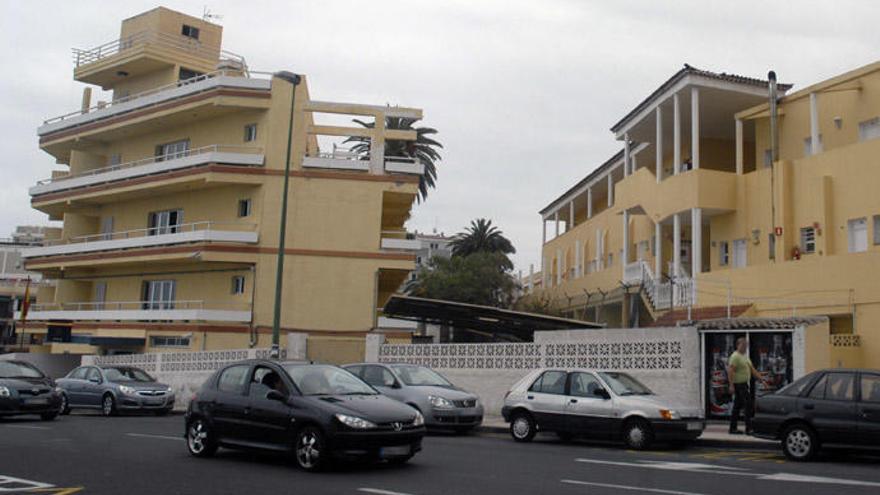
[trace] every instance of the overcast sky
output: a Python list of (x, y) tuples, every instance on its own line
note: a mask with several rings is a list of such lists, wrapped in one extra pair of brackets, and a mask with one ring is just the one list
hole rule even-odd
[[(619, 149), (608, 128), (683, 65), (762, 78), (772, 68), (796, 89), (878, 59), (880, 3), (871, 1), (781, 2), (642, 1), (486, 0), (419, 0), (189, 1), (168, 0), (164, 6), (200, 17), (205, 7), (222, 16), (225, 49), (244, 55), (252, 70), (291, 70), (309, 75), (311, 96), (315, 99), (412, 106), (424, 109), (424, 125), (437, 128), (444, 148), (437, 187), (424, 204), (415, 207), (408, 228), (456, 233), (476, 217), (491, 218), (514, 242), (517, 267), (527, 271), (530, 262), (539, 266), (541, 234), (537, 211)], [(27, 189), (57, 167), (49, 155), (39, 151), (35, 129), (45, 118), (77, 109), (83, 85), (72, 80), (71, 47), (89, 48), (117, 38), (120, 20), (157, 6), (153, 1), (4, 1), (0, 27), (5, 75), (0, 78), (0, 128), (5, 152), (0, 167), (0, 238), (20, 224), (46, 224), (48, 217), (30, 208)]]

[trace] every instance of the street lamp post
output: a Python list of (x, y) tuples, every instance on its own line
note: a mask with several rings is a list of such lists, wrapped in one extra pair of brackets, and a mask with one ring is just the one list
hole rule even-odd
[(280, 328), (281, 304), (283, 281), (283, 273), (285, 253), (285, 245), (290, 167), (291, 161), (294, 118), (295, 94), (297, 86), (301, 81), (301, 77), (297, 74), (287, 71), (275, 72), (274, 77), (285, 80), (292, 85), (292, 89), (285, 166), (279, 235), (276, 270), (276, 280), (272, 334), (272, 345), (270, 355), (273, 359), (278, 359), (280, 355)]

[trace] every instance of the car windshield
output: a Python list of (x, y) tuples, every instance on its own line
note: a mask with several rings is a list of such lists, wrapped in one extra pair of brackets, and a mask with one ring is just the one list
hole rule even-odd
[(137, 368), (104, 368), (103, 371), (108, 381), (115, 382), (151, 382), (155, 381), (152, 377), (145, 372)]
[(44, 375), (40, 371), (33, 367), (24, 363), (9, 361), (0, 361), (0, 378), (44, 378)]
[(289, 365), (284, 367), (294, 383), (303, 395), (309, 396), (320, 395), (374, 395), (379, 394), (374, 389), (351, 373), (335, 366), (325, 365)]
[(393, 365), (392, 367), (403, 382), (409, 386), (433, 386), (450, 387), (453, 385), (441, 375), (428, 368), (414, 365)]
[(638, 395), (654, 395), (650, 389), (628, 374), (616, 372), (600, 372), (599, 374), (612, 390), (619, 396)]

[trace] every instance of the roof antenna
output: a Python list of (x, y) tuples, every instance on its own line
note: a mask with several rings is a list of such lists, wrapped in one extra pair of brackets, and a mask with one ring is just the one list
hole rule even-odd
[(223, 19), (223, 15), (216, 14), (210, 11), (206, 4), (203, 9), (203, 18), (202, 16), (203, 21), (211, 22), (215, 21), (219, 21)]

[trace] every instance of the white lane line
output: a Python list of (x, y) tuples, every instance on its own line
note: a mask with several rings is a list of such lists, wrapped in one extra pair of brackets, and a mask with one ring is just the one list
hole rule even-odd
[(675, 462), (670, 462), (647, 460), (636, 463), (617, 461), (611, 461), (583, 458), (576, 458), (575, 462), (607, 465), (622, 466), (663, 470), (682, 471), (711, 474), (723, 474), (753, 476), (759, 476), (758, 474), (750, 472), (743, 468), (732, 467), (701, 463)]
[(564, 479), (560, 482), (568, 484), (590, 486), (606, 488), (612, 488), (622, 490), (636, 491), (654, 493), (669, 495), (705, 495), (700, 493), (658, 489), (624, 485), (600, 483)]
[(20, 493), (24, 491), (38, 490), (52, 488), (54, 485), (46, 483), (0, 475), (0, 493)]
[(179, 436), (156, 435), (152, 434), (130, 433), (126, 433), (127, 437), (128, 436), (143, 438), (153, 438), (167, 440), (174, 440), (181, 441), (185, 439), (182, 436), (178, 437)]
[(38, 430), (50, 430), (51, 428), (43, 426), (23, 425), (3, 425), (4, 427), (9, 428), (29, 429)]
[(386, 490), (373, 488), (358, 488), (357, 491), (365, 493), (370, 493), (380, 495), (412, 495), (407, 493)]
[(776, 481), (799, 482), (815, 483), (838, 484), (844, 485), (861, 486), (880, 487), (880, 482), (874, 482), (823, 477), (816, 476), (802, 475), (787, 473), (779, 473), (770, 475), (761, 475), (756, 479)]

